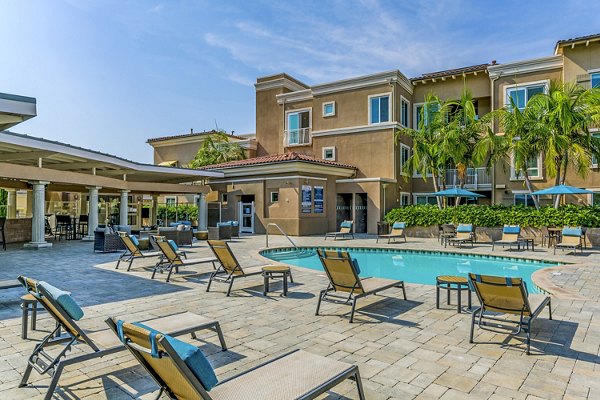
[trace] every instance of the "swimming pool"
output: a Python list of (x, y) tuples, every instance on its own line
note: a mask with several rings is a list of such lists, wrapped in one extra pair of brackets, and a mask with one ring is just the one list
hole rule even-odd
[[(357, 259), (361, 270), (361, 276), (371, 276), (403, 280), (407, 282), (434, 285), (436, 276), (447, 275), (467, 276), (469, 272), (488, 275), (519, 277), (524, 279), (530, 292), (537, 292), (538, 290), (531, 280), (532, 273), (538, 269), (555, 266), (560, 264), (541, 261), (498, 256), (493, 256), (473, 254), (471, 255), (432, 251), (405, 250), (374, 248), (327, 248), (329, 249), (349, 251), (352, 257)], [(281, 248), (263, 251), (259, 254), (272, 260), (296, 266), (317, 270), (324, 270), (316, 253), (317, 247), (303, 247), (298, 249), (292, 248)]]

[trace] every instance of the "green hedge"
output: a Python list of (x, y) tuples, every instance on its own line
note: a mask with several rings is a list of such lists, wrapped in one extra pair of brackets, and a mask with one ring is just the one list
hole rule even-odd
[(159, 205), (157, 210), (158, 214), (158, 218), (163, 220), (168, 219), (169, 221), (182, 220), (197, 220), (198, 213), (198, 209), (196, 205), (182, 204), (184, 205), (172, 206)]
[(571, 205), (562, 206), (557, 209), (550, 207), (542, 207), (538, 210), (533, 207), (517, 206), (504, 206), (500, 205), (490, 206), (464, 205), (456, 207), (448, 207), (440, 210), (436, 205), (411, 205), (391, 210), (384, 218), (390, 223), (401, 221), (405, 222), (409, 226), (429, 226), (447, 223), (470, 223), (480, 227), (498, 227), (507, 224), (513, 224), (528, 227), (538, 228), (544, 226), (575, 226), (600, 227), (600, 207), (594, 207)]

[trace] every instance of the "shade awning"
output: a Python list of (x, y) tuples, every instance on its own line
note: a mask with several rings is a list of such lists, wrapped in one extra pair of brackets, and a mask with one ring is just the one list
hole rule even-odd
[(457, 188), (452, 188), (433, 193), (433, 195), (440, 197), (484, 197), (486, 196), (480, 194), (463, 189)]
[(552, 187), (536, 191), (531, 193), (531, 195), (558, 195), (579, 194), (590, 194), (595, 193), (589, 190), (575, 187), (566, 185), (558, 185)]

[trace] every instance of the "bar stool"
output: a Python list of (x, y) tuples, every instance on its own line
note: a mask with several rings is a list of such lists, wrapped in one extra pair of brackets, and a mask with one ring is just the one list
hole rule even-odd
[(36, 298), (31, 294), (26, 294), (21, 297), (22, 319), (22, 331), (21, 335), (22, 339), (27, 339), (28, 326), (29, 312), (31, 312), (31, 329), (36, 331), (36, 326), (38, 306), (38, 302)]

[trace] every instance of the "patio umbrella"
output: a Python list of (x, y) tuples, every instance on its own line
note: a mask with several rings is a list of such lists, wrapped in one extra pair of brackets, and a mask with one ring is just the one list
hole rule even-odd
[(486, 196), (480, 194), (469, 191), (464, 189), (456, 188), (452, 188), (433, 193), (433, 195), (440, 197), (484, 197)]
[(531, 195), (557, 195), (578, 194), (592, 194), (593, 192), (589, 190), (583, 189), (562, 184), (556, 186), (536, 191), (531, 193)]

